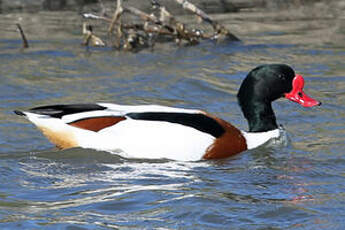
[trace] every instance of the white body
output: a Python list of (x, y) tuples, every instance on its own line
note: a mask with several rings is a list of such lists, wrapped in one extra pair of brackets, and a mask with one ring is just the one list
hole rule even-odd
[[(58, 135), (59, 141), (69, 140), (72, 147), (77, 147), (90, 148), (98, 150), (111, 152), (127, 158), (145, 158), (156, 159), (163, 158), (182, 161), (194, 161), (201, 160), (206, 152), (209, 146), (214, 143), (215, 137), (209, 134), (190, 127), (175, 123), (160, 121), (137, 120), (126, 117), (126, 119), (114, 125), (96, 132), (78, 128), (67, 124), (67, 123), (90, 117), (113, 116), (123, 116), (128, 113), (149, 112), (170, 112), (193, 113), (204, 113), (199, 110), (182, 109), (155, 105), (125, 106), (126, 105), (106, 104), (100, 103), (101, 106), (107, 107), (107, 109), (95, 111), (77, 113), (63, 116), (61, 119), (48, 116), (49, 115), (41, 115), (28, 112), (24, 112), (28, 119), (38, 127), (49, 138), (50, 135)], [(255, 133), (241, 132), (246, 140), (248, 149), (254, 148), (265, 143), (272, 138), (278, 138), (280, 134), (279, 129), (263, 133)]]

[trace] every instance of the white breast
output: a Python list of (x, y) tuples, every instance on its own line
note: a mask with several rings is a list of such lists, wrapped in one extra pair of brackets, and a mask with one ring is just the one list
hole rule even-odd
[(249, 149), (253, 149), (258, 147), (272, 140), (277, 140), (277, 144), (282, 144), (279, 142), (286, 142), (287, 140), (286, 134), (284, 129), (282, 127), (277, 129), (265, 132), (249, 132), (241, 131), (246, 140), (248, 150)]

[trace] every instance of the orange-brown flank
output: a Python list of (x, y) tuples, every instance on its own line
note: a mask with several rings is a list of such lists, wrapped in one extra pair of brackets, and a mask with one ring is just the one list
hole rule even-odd
[(245, 139), (240, 131), (229, 123), (219, 118), (208, 115), (214, 119), (225, 129), (225, 133), (220, 137), (216, 139), (214, 143), (209, 147), (208, 148), (204, 156), (202, 157), (205, 159), (212, 159), (223, 158), (231, 156), (241, 152), (247, 150), (247, 147)]
[(57, 148), (61, 149), (65, 149), (69, 148), (78, 147), (77, 141), (76, 141), (74, 136), (72, 133), (65, 131), (59, 131), (48, 129), (50, 128), (43, 127), (37, 126), (48, 139), (51, 142), (56, 145)]
[(97, 132), (101, 130), (110, 126), (114, 125), (119, 122), (126, 119), (125, 117), (93, 117), (95, 118), (90, 118), (77, 121), (70, 123), (69, 124), (69, 125), (83, 129), (89, 130)]

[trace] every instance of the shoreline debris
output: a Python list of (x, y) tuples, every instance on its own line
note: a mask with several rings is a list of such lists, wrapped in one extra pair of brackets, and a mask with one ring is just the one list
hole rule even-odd
[[(211, 40), (217, 42), (228, 41), (241, 41), (227, 29), (189, 1), (185, 0), (171, 0), (182, 6), (182, 8), (197, 16), (199, 23), (204, 22), (210, 24), (213, 30), (209, 32), (181, 22), (168, 11), (165, 6), (161, 5), (158, 0), (150, 0), (152, 12), (148, 13), (142, 11), (132, 6), (127, 6), (123, 4), (123, 0), (117, 0), (112, 17), (106, 16), (104, 6), (100, 0), (101, 8), (101, 15), (97, 15), (90, 13), (85, 13), (81, 15), (85, 19), (105, 21), (108, 25), (107, 34), (110, 41), (106, 43), (117, 49), (132, 51), (136, 51), (144, 48), (153, 47), (157, 41), (167, 41), (174, 42), (179, 45), (196, 45), (205, 40)], [(84, 22), (83, 27), (84, 40), (82, 45), (105, 46), (104, 42), (94, 43), (90, 40), (95, 37), (102, 41), (102, 40), (92, 33), (92, 26), (87, 26)], [(125, 14), (135, 15), (137, 19), (132, 22), (123, 18)]]

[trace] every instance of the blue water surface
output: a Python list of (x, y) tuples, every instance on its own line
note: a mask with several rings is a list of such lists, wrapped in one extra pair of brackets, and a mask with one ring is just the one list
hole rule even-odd
[[(290, 32), (273, 31), (256, 31), (257, 35), (242, 33), (243, 42), (218, 44), (207, 42), (191, 47), (178, 47), (174, 44), (167, 44), (157, 48), (134, 53), (101, 48), (88, 49), (80, 45), (80, 38), (72, 33), (60, 39), (35, 39), (30, 48), (23, 50), (18, 38), (0, 39), (0, 58), (0, 229), (195, 229), (344, 229), (345, 207), (345, 161), (344, 152), (345, 128), (345, 84), (344, 45), (298, 39), (288, 43)], [(25, 109), (41, 105), (69, 103), (112, 102), (122, 104), (158, 104), (186, 108), (198, 108), (219, 116), (244, 130), (248, 127), (237, 103), (236, 94), (242, 80), (252, 68), (264, 63), (287, 63), (306, 78), (305, 92), (323, 102), (323, 106), (316, 108), (303, 108), (296, 104), (282, 99), (274, 103), (277, 119), (286, 129), (290, 143), (278, 148), (265, 147), (245, 152), (227, 159), (195, 162), (180, 162), (165, 160), (125, 159), (109, 153), (77, 148), (61, 151), (56, 150), (29, 122), (13, 113), (14, 109)], [(298, 38), (308, 37), (307, 31)]]

